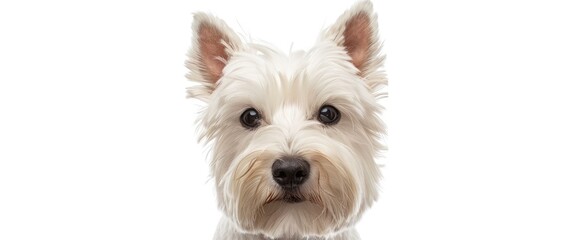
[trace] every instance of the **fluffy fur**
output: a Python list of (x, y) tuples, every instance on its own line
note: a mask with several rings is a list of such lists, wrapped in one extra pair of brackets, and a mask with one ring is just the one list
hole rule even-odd
[[(316, 45), (307, 52), (293, 52), (287, 55), (268, 45), (243, 42), (222, 20), (204, 13), (196, 13), (194, 17), (192, 46), (187, 64), (190, 71), (188, 78), (196, 84), (188, 89), (189, 96), (207, 103), (199, 118), (200, 138), (212, 147), (211, 169), (216, 183), (218, 203), (224, 214), (215, 236), (215, 240), (284, 239), (359, 239), (353, 227), (367, 208), (378, 198), (377, 186), (381, 175), (374, 158), (384, 147), (378, 140), (385, 130), (379, 115), (382, 108), (376, 100), (386, 95), (381, 88), (388, 83), (382, 68), (384, 57), (380, 53), (376, 16), (369, 1), (357, 3), (340, 17), (334, 25), (321, 33)], [(274, 161), (283, 156), (301, 156), (312, 166), (309, 178), (299, 189), (299, 194), (305, 201), (294, 203), (283, 202), (283, 191), (271, 177), (271, 167)], [(336, 125), (324, 125), (317, 120), (318, 109), (327, 103), (341, 111), (341, 118)], [(262, 115), (257, 129), (245, 129), (238, 119), (247, 108), (254, 108)]]

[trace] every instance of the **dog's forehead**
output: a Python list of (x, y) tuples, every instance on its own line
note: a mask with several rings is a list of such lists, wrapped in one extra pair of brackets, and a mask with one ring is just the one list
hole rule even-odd
[[(297, 117), (309, 117), (313, 114), (322, 106), (328, 104), (340, 108), (345, 111), (360, 111), (362, 102), (369, 101), (372, 97), (363, 79), (358, 75), (358, 71), (351, 62), (349, 57), (343, 49), (333, 45), (326, 45), (320, 44), (307, 51), (297, 51), (286, 54), (273, 48), (261, 45), (257, 45), (246, 51), (238, 53), (229, 59), (212, 97), (216, 100), (213, 103), (222, 107), (236, 111), (240, 111), (249, 107), (256, 108), (268, 117), (280, 111), (288, 111)], [(284, 106), (295, 106), (293, 110), (287, 110)]]
[(325, 91), (331, 91), (332, 88), (357, 87), (364, 84), (357, 74), (357, 70), (350, 61), (349, 57), (344, 50), (335, 46), (319, 44), (308, 51), (293, 51), (288, 54), (271, 47), (264, 45), (252, 44), (250, 48), (233, 56), (223, 71), (223, 76), (219, 83), (220, 87), (225, 87), (239, 90), (246, 89), (256, 94), (260, 92), (276, 94), (280, 97), (287, 97), (294, 95), (304, 96), (302, 91), (318, 91), (317, 95)]

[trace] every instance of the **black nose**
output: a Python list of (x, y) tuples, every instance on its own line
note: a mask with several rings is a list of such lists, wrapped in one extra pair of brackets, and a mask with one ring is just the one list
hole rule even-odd
[(300, 185), (306, 181), (309, 175), (310, 171), (310, 166), (308, 162), (302, 158), (298, 157), (287, 156), (276, 160), (272, 166), (272, 174), (274, 179), (281, 187), (286, 188), (294, 188)]

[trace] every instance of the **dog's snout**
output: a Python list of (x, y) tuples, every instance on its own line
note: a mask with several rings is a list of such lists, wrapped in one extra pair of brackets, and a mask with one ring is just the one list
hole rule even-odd
[(303, 158), (299, 157), (286, 156), (276, 160), (275, 161), (272, 166), (272, 175), (274, 179), (281, 187), (286, 188), (293, 188), (297, 187), (306, 181), (309, 176), (310, 170), (310, 166), (308, 162)]

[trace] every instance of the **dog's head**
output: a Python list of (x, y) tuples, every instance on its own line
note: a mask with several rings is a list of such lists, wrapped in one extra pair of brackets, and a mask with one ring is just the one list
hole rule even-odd
[(344, 229), (357, 221), (361, 215), (377, 198), (377, 184), (381, 174), (374, 159), (382, 146), (379, 139), (385, 130), (379, 116), (381, 108), (376, 99), (384, 95), (380, 88), (386, 84), (385, 73), (380, 69), (384, 59), (381, 54), (376, 17), (369, 1), (358, 3), (342, 15), (333, 26), (322, 32), (315, 46), (307, 52), (294, 52), (287, 55), (269, 46), (244, 42), (221, 20), (203, 13), (195, 14), (193, 26), (193, 42), (187, 66), (190, 70), (188, 78), (197, 83), (188, 89), (189, 95), (207, 103), (199, 119), (202, 138), (212, 145), (212, 170), (216, 181), (219, 205), (229, 219), (243, 231), (264, 234), (271, 237), (328, 235)]

